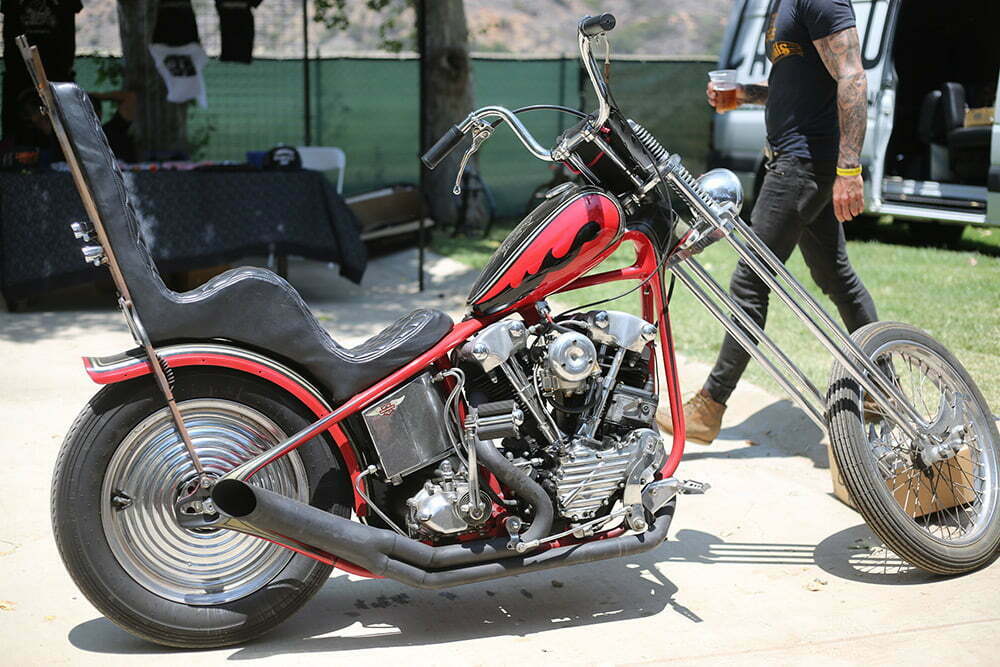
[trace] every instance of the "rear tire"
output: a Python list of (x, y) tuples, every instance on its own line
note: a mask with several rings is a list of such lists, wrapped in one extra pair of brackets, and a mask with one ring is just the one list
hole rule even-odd
[[(1000, 546), (1000, 436), (991, 412), (978, 387), (958, 360), (941, 344), (916, 327), (892, 322), (875, 322), (859, 329), (852, 335), (865, 354), (884, 367), (895, 368), (896, 382), (913, 406), (931, 424), (957, 390), (963, 395), (961, 419), (970, 434), (963, 437), (963, 451), (971, 471), (965, 473), (957, 455), (925, 469), (892, 419), (863, 408), (862, 389), (838, 362), (833, 365), (827, 402), (832, 449), (848, 492), (867, 523), (892, 551), (916, 567), (935, 574), (954, 575), (976, 570), (996, 560)], [(947, 493), (964, 494), (970, 501), (931, 512), (927, 510), (948, 505), (941, 498)]]
[[(99, 611), (128, 632), (157, 644), (187, 648), (209, 648), (241, 643), (269, 631), (302, 606), (327, 581), (332, 567), (255, 538), (226, 530), (195, 532), (182, 529), (174, 518), (172, 502), (195, 472), (174, 428), (162, 396), (149, 376), (104, 388), (84, 408), (67, 434), (57, 461), (52, 488), (52, 522), (57, 546), (67, 569), (82, 592)], [(221, 474), (313, 421), (312, 413), (268, 382), (242, 373), (204, 368), (178, 370), (175, 395), (206, 471)], [(316, 438), (254, 476), (253, 481), (343, 516), (349, 516), (351, 495), (342, 466), (324, 438)]]

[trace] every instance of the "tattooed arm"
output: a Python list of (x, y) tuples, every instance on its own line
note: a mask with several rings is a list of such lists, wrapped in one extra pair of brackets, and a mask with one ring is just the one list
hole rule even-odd
[(740, 86), (739, 90), (738, 99), (741, 104), (756, 104), (763, 105), (767, 103), (769, 89), (767, 83), (759, 83), (757, 84), (747, 84)]
[[(837, 101), (840, 135), (838, 167), (847, 169), (859, 166), (867, 123), (867, 81), (861, 59), (857, 29), (852, 27), (814, 41), (814, 45), (831, 76), (837, 81)], [(845, 222), (860, 214), (864, 209), (863, 180), (860, 176), (838, 176), (834, 188), (834, 207), (838, 220)]]

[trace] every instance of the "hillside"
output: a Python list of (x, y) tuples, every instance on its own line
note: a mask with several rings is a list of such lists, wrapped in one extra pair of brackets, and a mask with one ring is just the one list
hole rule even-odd
[[(718, 50), (732, 0), (465, 0), (473, 50), (519, 54), (576, 52), (574, 25), (580, 16), (604, 11), (613, 12), (619, 20), (612, 42), (615, 54), (715, 54)], [(386, 27), (385, 36), (399, 41), (407, 51), (413, 48), (413, 15), (403, 0), (394, 0), (382, 14), (368, 10), (361, 0), (348, 0), (350, 25), (346, 30), (331, 30), (318, 23), (310, 24), (310, 55), (381, 50), (380, 28), (388, 16), (394, 24)], [(295, 57), (300, 55), (302, 40), (301, 3), (297, 0), (265, 0), (256, 11), (256, 31), (255, 54), (259, 57)], [(120, 53), (115, 0), (85, 0), (85, 10), (78, 15), (78, 53)], [(219, 45), (218, 22), (213, 0), (193, 0), (202, 40), (210, 54), (218, 53)]]

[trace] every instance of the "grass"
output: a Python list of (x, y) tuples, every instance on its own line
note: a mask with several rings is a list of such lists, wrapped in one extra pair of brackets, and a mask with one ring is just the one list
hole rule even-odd
[[(957, 250), (909, 246), (904, 226), (881, 224), (873, 241), (850, 241), (847, 246), (853, 264), (873, 296), (881, 319), (901, 321), (920, 327), (945, 344), (969, 370), (994, 412), (1000, 412), (1000, 229), (967, 228)], [(686, 357), (709, 363), (713, 362), (723, 335), (722, 328), (682, 285), (676, 286), (671, 311), (677, 350)], [(777, 298), (773, 298), (766, 331), (821, 389), (826, 386), (832, 358)], [(496, 225), (487, 239), (435, 238), (436, 251), (480, 269), (512, 227), (510, 223)], [(724, 242), (716, 243), (697, 258), (725, 287), (736, 263), (735, 252)], [(570, 306), (616, 295), (631, 286), (627, 283), (613, 283), (559, 296), (558, 303)], [(835, 314), (835, 309), (812, 282), (799, 252), (794, 253), (787, 266), (820, 301)], [(780, 395), (778, 385), (753, 361), (744, 377)], [(600, 270), (630, 264), (633, 252), (623, 247)], [(638, 297), (632, 295), (607, 306), (638, 314)], [(685, 387), (687, 393), (696, 387)]]

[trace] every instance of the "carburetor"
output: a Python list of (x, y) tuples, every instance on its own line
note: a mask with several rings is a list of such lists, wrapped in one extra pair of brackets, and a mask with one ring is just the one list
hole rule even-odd
[(544, 365), (541, 377), (541, 387), (544, 392), (560, 391), (567, 395), (585, 393), (587, 386), (587, 379), (601, 372), (597, 362), (597, 351), (589, 337), (582, 332), (568, 331), (558, 335), (547, 345)]

